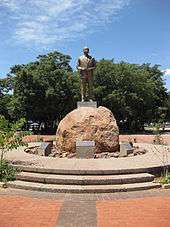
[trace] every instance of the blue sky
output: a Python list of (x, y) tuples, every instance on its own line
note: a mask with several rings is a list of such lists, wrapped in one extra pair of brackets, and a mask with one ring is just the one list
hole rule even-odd
[(134, 63), (148, 63), (161, 65), (161, 70), (165, 70), (165, 77), (166, 86), (170, 91), (170, 10), (170, 0), (75, 0), (0, 0), (0, 77), (4, 77), (12, 65), (26, 63), (34, 60), (40, 54), (44, 54), (50, 51), (57, 50), (72, 56), (72, 60), (71, 64), (75, 69), (76, 60), (79, 55), (81, 55), (82, 47), (89, 46), (92, 54), (98, 59), (105, 58), (109, 59), (114, 58), (116, 62), (122, 60)]

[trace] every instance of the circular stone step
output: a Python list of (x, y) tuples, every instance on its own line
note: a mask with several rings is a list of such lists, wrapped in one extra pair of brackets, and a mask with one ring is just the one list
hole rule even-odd
[(26, 172), (22, 172), (17, 174), (16, 179), (19, 180), (33, 182), (51, 184), (80, 185), (92, 185), (113, 184), (124, 184), (133, 183), (146, 182), (150, 182), (154, 180), (154, 176), (150, 174), (146, 173), (133, 174), (117, 175), (62, 175), (50, 174), (36, 173)]
[[(78, 169), (76, 166), (76, 162), (74, 168), (76, 169), (66, 168), (67, 167), (63, 168), (59, 167), (60, 168), (39, 167), (37, 166), (15, 165), (11, 165), (20, 171), (28, 172), (41, 173), (51, 174), (68, 175), (112, 175), (131, 174), (144, 173), (148, 172), (149, 173), (160, 172), (161, 168), (162, 170), (162, 164), (161, 166), (149, 167), (142, 167), (138, 168), (134, 167), (130, 168), (118, 169), (110, 168), (106, 169), (105, 167), (101, 166), (100, 165), (101, 169), (93, 167), (94, 168), (86, 168), (88, 167), (83, 168), (80, 164), (80, 166)], [(94, 165), (97, 163), (93, 163)]]
[(161, 187), (161, 185), (159, 184), (150, 182), (144, 183), (125, 184), (119, 185), (71, 185), (51, 184), (36, 183), (30, 182), (19, 181), (17, 180), (18, 181), (8, 182), (7, 185), (8, 187), (20, 189), (31, 190), (38, 191), (51, 192), (58, 193), (56, 192), (69, 193), (104, 193), (123, 192), (140, 190), (144, 190)]

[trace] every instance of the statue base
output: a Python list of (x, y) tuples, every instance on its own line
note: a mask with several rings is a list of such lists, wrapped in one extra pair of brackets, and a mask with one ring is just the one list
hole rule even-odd
[(87, 101), (83, 102), (77, 102), (77, 108), (84, 107), (90, 107), (97, 108), (97, 102), (95, 101), (89, 102), (91, 101)]
[[(115, 119), (111, 111), (104, 107), (100, 106), (97, 108), (94, 108), (94, 102), (92, 108), (88, 108), (86, 103), (79, 103), (81, 104), (86, 104), (84, 108), (77, 108), (72, 111), (65, 116), (60, 122), (57, 129), (56, 138), (56, 145), (57, 149), (63, 153), (76, 153), (76, 148), (80, 154), (76, 154), (81, 157), (85, 155), (84, 150), (85, 149), (92, 154), (91, 148), (95, 149), (95, 153), (103, 153), (104, 151), (109, 152), (117, 152), (119, 149), (119, 130)], [(95, 147), (92, 146), (95, 140)], [(98, 106), (95, 101), (95, 107)], [(87, 155), (89, 158), (90, 154)], [(82, 142), (87, 141), (89, 142)]]

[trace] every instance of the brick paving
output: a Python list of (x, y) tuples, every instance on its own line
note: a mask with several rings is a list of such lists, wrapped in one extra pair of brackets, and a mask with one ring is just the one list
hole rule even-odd
[(128, 200), (110, 201), (97, 201), (98, 225), (100, 227), (107, 227), (111, 226), (118, 227), (137, 227), (135, 226), (142, 227), (169, 227), (170, 225), (170, 198), (165, 198), (159, 197), (157, 198), (144, 198)]
[(43, 199), (31, 198), (19, 196), (13, 196), (1, 195), (0, 198), (0, 226), (3, 227), (28, 227), (32, 226), (37, 227), (49, 227), (56, 226), (56, 225), (58, 218), (59, 211), (62, 204), (60, 201), (52, 201), (48, 199)]
[(0, 189), (0, 227), (46, 227), (110, 227), (170, 227), (170, 190), (161, 190), (163, 189), (136, 192), (122, 193), (96, 194), (70, 194), (39, 192), (35, 192), (12, 189)]

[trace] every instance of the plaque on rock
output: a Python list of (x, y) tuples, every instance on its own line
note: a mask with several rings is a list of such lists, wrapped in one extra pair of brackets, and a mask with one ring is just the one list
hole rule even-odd
[(50, 153), (51, 155), (52, 145), (53, 147), (53, 142), (51, 141), (49, 142), (42, 142), (39, 149), (40, 151), (38, 152), (40, 152), (42, 156), (49, 156)]
[(97, 108), (97, 102), (93, 101), (91, 102), (77, 102), (77, 108), (84, 107), (90, 107)]
[(76, 158), (80, 158), (84, 159), (82, 158), (87, 159), (94, 158), (95, 142), (93, 141), (76, 141)]
[(125, 157), (132, 153), (133, 153), (134, 148), (132, 147), (130, 143), (129, 143), (123, 142), (125, 143), (121, 143), (120, 146), (120, 152), (119, 157)]

